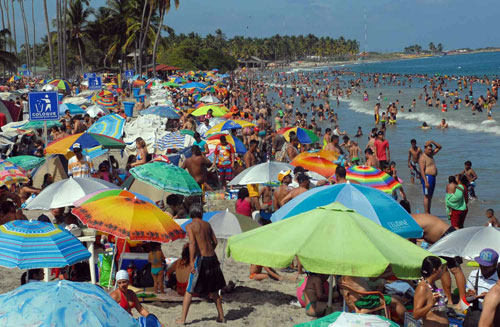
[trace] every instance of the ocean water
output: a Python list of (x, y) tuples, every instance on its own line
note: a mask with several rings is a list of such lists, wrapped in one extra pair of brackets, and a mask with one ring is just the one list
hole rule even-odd
[[(499, 188), (500, 172), (498, 168), (500, 160), (500, 113), (498, 105), (492, 109), (493, 120), (487, 119), (486, 110), (481, 113), (472, 114), (471, 109), (462, 105), (455, 111), (449, 103), (454, 97), (447, 97), (448, 111), (443, 113), (440, 109), (427, 107), (424, 102), (425, 96), (423, 86), (427, 84), (430, 91), (427, 81), (414, 78), (412, 84), (396, 86), (382, 84), (375, 88), (372, 83), (365, 83), (370, 101), (363, 101), (361, 93), (353, 93), (350, 98), (343, 97), (338, 108), (332, 96), (331, 106), (336, 109), (339, 119), (340, 129), (346, 131), (351, 137), (355, 134), (358, 126), (362, 127), (365, 136), (357, 140), (361, 148), (365, 148), (370, 130), (374, 127), (373, 110), (378, 94), (382, 92), (381, 111), (385, 111), (389, 103), (399, 100), (399, 104), (404, 106), (406, 110), (398, 113), (397, 125), (387, 125), (386, 137), (390, 144), (391, 159), (397, 162), (398, 176), (404, 180), (403, 186), (410, 199), (414, 211), (423, 211), (421, 184), (418, 180), (414, 185), (409, 184), (409, 170), (407, 166), (408, 153), (411, 138), (415, 138), (419, 146), (423, 146), (426, 140), (434, 140), (444, 147), (435, 157), (438, 169), (438, 177), (432, 205), (432, 213), (442, 217), (446, 215), (444, 200), (448, 176), (462, 172), (465, 160), (471, 160), (478, 177), (476, 192), (478, 199), (469, 202), (469, 213), (465, 226), (485, 224), (484, 212), (488, 207), (500, 212)], [(311, 74), (318, 71), (341, 69), (359, 73), (374, 73), (416, 74), (433, 76), (437, 74), (451, 76), (482, 76), (487, 75), (491, 78), (500, 75), (500, 52), (424, 58), (420, 59), (382, 62), (376, 63), (361, 63), (330, 68), (319, 68), (289, 71), (290, 74), (302, 73)], [(481, 95), (486, 96), (487, 85), (476, 83), (472, 86), (474, 101)], [(459, 88), (455, 80), (450, 80), (444, 89), (452, 91)], [(446, 131), (436, 127), (444, 117), (450, 126)], [(432, 130), (422, 130), (421, 128), (423, 121), (432, 126)], [(408, 112), (413, 99), (416, 99), (416, 107), (412, 112)], [(458, 95), (462, 98), (470, 91), (468, 86), (467, 92), (463, 91)], [(353, 79), (353, 76), (345, 76), (340, 79), (346, 81)], [(332, 127), (327, 123), (322, 123), (321, 128)], [(328, 78), (335, 79), (334, 73), (329, 73)], [(423, 98), (419, 100), (420, 93)]]

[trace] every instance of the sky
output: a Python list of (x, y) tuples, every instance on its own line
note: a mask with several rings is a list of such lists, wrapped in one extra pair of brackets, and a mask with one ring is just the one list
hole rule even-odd
[[(496, 21), (500, 8), (500, 0), (482, 0), (478, 1), (464, 0), (250, 0), (180, 0), (180, 7), (176, 10), (172, 9), (166, 17), (165, 23), (179, 33), (197, 32), (201, 35), (212, 33), (219, 28), (229, 37), (240, 35), (251, 37), (265, 37), (277, 34), (286, 35), (313, 34), (320, 36), (354, 38), (360, 42), (360, 50), (365, 50), (365, 20), (366, 24), (366, 51), (388, 52), (401, 51), (407, 46), (419, 43), (425, 50), (431, 41), (436, 44), (442, 43), (445, 49), (472, 48), (491, 46), (500, 46), (500, 39), (497, 35)], [(32, 39), (31, 5), (34, 1), (36, 32), (37, 41), (46, 33), (43, 11), (43, 1), (39, 0), (24, 0), (30, 35)], [(16, 3), (16, 28), (18, 45), (24, 42), (24, 35), (19, 7)], [(55, 0), (47, 0), (49, 11), (49, 18), (55, 18)], [(91, 0), (91, 7), (105, 6), (106, 0)]]

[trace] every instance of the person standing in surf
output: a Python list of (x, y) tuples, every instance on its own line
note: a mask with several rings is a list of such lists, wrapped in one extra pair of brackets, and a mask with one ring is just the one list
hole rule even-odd
[(423, 188), (424, 200), (424, 207), (425, 213), (430, 214), (431, 205), (433, 193), (435, 188), (436, 181), (436, 177), (438, 173), (437, 167), (435, 162), (434, 157), (442, 148), (442, 146), (433, 140), (430, 140), (425, 143), (424, 150), (422, 154), (419, 159), (419, 163), (421, 171), (421, 180)]

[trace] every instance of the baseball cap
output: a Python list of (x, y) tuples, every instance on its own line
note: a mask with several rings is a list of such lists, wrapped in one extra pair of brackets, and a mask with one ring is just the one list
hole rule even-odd
[(495, 250), (488, 248), (486, 248), (481, 251), (479, 256), (474, 258), (474, 260), (478, 263), (483, 266), (490, 266), (497, 265), (498, 261), (499, 255)]
[(75, 150), (81, 150), (81, 146), (80, 143), (74, 143), (72, 147), (73, 152)]
[(291, 169), (287, 169), (289, 170), (283, 170), (279, 172), (278, 177), (278, 181), (281, 182), (284, 178), (285, 177), (291, 174)]

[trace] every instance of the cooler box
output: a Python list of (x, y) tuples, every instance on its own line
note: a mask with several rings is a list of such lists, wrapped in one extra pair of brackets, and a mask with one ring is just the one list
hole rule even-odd
[(135, 103), (133, 102), (123, 102), (124, 106), (124, 111), (126, 116), (128, 117), (132, 117), (133, 115), (133, 110)]
[(136, 98), (139, 96), (140, 92), (141, 89), (139, 88), (134, 88), (132, 89), (133, 93), (133, 96)]
[(143, 94), (144, 95), (139, 95), (136, 97), (136, 101), (139, 102), (143, 102), (144, 104), (145, 99), (145, 95)]
[(148, 253), (123, 253), (122, 256), (122, 264), (119, 270), (121, 269), (126, 270), (132, 261), (134, 265), (138, 270), (143, 268), (148, 262)]
[(63, 99), (64, 95), (60, 93), (58, 93), (58, 100), (60, 103)]

